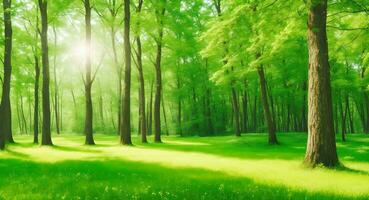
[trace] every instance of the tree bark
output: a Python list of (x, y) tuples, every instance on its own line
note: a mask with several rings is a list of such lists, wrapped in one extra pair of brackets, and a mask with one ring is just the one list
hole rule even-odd
[(11, 61), (12, 53), (12, 32), (11, 9), (11, 0), (3, 0), (4, 22), (4, 39), (5, 37), (4, 44), (4, 77), (2, 91), (2, 96), (0, 106), (0, 150), (5, 149), (5, 143), (6, 141), (10, 142), (14, 142), (12, 135), (11, 107), (10, 98), (10, 91), (11, 87), (10, 83), (11, 81), (12, 65)]
[(38, 0), (41, 16), (41, 21), (42, 27), (41, 34), (42, 56), (42, 73), (43, 77), (42, 88), (42, 106), (43, 110), (42, 129), (42, 145), (52, 145), (50, 123), (51, 119), (50, 108), (50, 93), (49, 89), (50, 81), (49, 58), (48, 43), (48, 21), (47, 4), (47, 0)]
[[(59, 105), (58, 101), (59, 97), (58, 92), (59, 88), (58, 87), (57, 72), (56, 68), (57, 56), (55, 52), (54, 59), (54, 67), (53, 65), (54, 73), (54, 106), (55, 118), (55, 122), (57, 134), (60, 134), (60, 128), (59, 110)], [(57, 34), (55, 26), (53, 26), (54, 40), (54, 45), (56, 48), (57, 44)]]
[(85, 14), (85, 22), (86, 40), (85, 38), (86, 52), (87, 50), (85, 61), (86, 72), (85, 83), (85, 107), (86, 105), (85, 112), (85, 126), (84, 130), (86, 138), (85, 139), (85, 144), (89, 145), (93, 145), (95, 144), (93, 136), (93, 114), (92, 97), (91, 92), (93, 80), (92, 76), (91, 67), (91, 13), (91, 9), (90, 0), (84, 0)]
[(268, 99), (267, 91), (266, 86), (266, 82), (265, 77), (264, 70), (263, 66), (259, 66), (257, 70), (258, 72), (260, 84), (261, 98), (263, 106), (264, 113), (264, 117), (267, 123), (269, 136), (268, 139), (268, 143), (271, 145), (278, 144), (277, 136), (276, 135), (275, 124), (272, 117), (269, 106)]
[(124, 84), (124, 95), (122, 99), (122, 111), (121, 132), (121, 137), (120, 135), (121, 144), (126, 145), (132, 145), (131, 136), (131, 128), (130, 111), (131, 85), (131, 56), (130, 33), (130, 0), (124, 0), (124, 9), (125, 13), (124, 20), (124, 39), (125, 61), (125, 72), (124, 77), (125, 75)]
[(37, 52), (34, 57), (35, 65), (35, 76), (34, 95), (34, 102), (35, 100), (34, 107), (34, 122), (33, 126), (34, 132), (33, 130), (34, 136), (33, 144), (38, 144), (39, 125), (39, 81), (40, 73), (39, 58), (37, 54)]
[(308, 3), (309, 12), (308, 23), (308, 36), (309, 58), (309, 75), (308, 120), (308, 136), (307, 149), (305, 159), (305, 163), (310, 166), (322, 165), (328, 167), (333, 167), (339, 164), (336, 148), (333, 120), (331, 85), (330, 80), (330, 68), (328, 54), (328, 46), (326, 29), (327, 11), (327, 0), (309, 0)]
[(154, 141), (157, 143), (161, 143), (161, 126), (160, 111), (162, 91), (162, 82), (161, 67), (162, 47), (163, 33), (164, 35), (163, 28), (163, 20), (166, 10), (164, 6), (161, 10), (156, 10), (156, 14), (158, 25), (159, 25), (158, 30), (158, 37), (156, 42), (157, 44), (157, 53), (155, 66), (156, 78), (156, 90), (154, 104), (154, 117), (155, 137)]
[[(145, 103), (146, 105), (145, 94), (145, 84), (143, 71), (142, 56), (142, 50), (141, 37), (139, 32), (136, 38), (137, 48), (137, 52), (136, 56), (137, 58), (137, 66), (139, 74), (139, 81), (140, 85), (139, 92), (139, 116), (141, 140), (142, 143), (147, 143), (147, 133), (146, 114), (146, 110)], [(143, 4), (143, 0), (139, 0), (138, 3), (137, 9), (137, 13), (140, 14), (142, 9)], [(141, 22), (137, 22), (139, 27)]]
[(240, 125), (240, 117), (239, 105), (237, 95), (236, 89), (235, 89), (233, 85), (231, 89), (232, 94), (232, 98), (233, 112), (234, 122), (233, 120), (234, 126), (234, 128), (235, 134), (238, 138), (239, 137), (241, 136)]

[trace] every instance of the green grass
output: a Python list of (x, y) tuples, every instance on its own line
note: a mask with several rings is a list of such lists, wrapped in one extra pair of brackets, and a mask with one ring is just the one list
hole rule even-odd
[(138, 138), (134, 138), (135, 146), (127, 147), (119, 145), (117, 136), (96, 135), (97, 146), (88, 146), (82, 145), (85, 137), (76, 135), (54, 136), (55, 147), (42, 147), (31, 144), (32, 138), (28, 136), (16, 136), (17, 144), (8, 146), (7, 151), (0, 153), (0, 199), (158, 199), (222, 199), (226, 200), (233, 199), (369, 199), (369, 135), (349, 135), (346, 143), (338, 143), (339, 156), (346, 169), (329, 170), (321, 168), (313, 169), (305, 168), (302, 164), (303, 157), (305, 152), (306, 134), (291, 133), (289, 134), (279, 134), (279, 140), (283, 142), (278, 146), (267, 146), (267, 136), (262, 134), (247, 134), (240, 138), (236, 138), (232, 136), (212, 137), (193, 137), (187, 138), (163, 137), (164, 144), (157, 144), (151, 143), (143, 145), (138, 142)]

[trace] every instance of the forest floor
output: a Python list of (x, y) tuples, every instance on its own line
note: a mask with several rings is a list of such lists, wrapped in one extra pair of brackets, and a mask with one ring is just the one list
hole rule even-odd
[(232, 136), (206, 137), (190, 137), (186, 138), (172, 137), (163, 137), (164, 144), (139, 144), (138, 137), (134, 137), (135, 146), (129, 147), (119, 145), (117, 136), (96, 135), (95, 139), (98, 145), (94, 146), (83, 145), (84, 137), (80, 135), (64, 135), (53, 137), (55, 147), (42, 147), (31, 144), (32, 136), (16, 136), (17, 145), (9, 145), (5, 152), (0, 153), (0, 199), (105, 199), (222, 199), (226, 200), (237, 199), (369, 199), (369, 135), (348, 135), (348, 141), (344, 143), (338, 142), (338, 149), (340, 158), (346, 169), (327, 170), (322, 168), (312, 169), (305, 168), (302, 164), (305, 151), (306, 134), (298, 133), (282, 133), (278, 135), (282, 145), (274, 146), (267, 145), (267, 134), (247, 134), (238, 139)]

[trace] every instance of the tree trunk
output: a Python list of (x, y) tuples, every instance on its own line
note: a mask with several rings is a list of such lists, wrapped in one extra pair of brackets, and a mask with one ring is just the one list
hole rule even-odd
[(161, 143), (161, 125), (160, 114), (160, 110), (161, 102), (160, 104), (162, 93), (162, 82), (161, 67), (162, 47), (162, 41), (164, 32), (163, 31), (163, 20), (165, 13), (166, 9), (162, 7), (161, 11), (156, 11), (157, 19), (159, 26), (158, 30), (157, 49), (157, 53), (155, 66), (156, 76), (156, 89), (154, 105), (154, 116), (155, 138), (154, 142)]
[(35, 100), (34, 107), (34, 122), (33, 126), (34, 132), (34, 138), (33, 143), (38, 144), (39, 124), (39, 82), (40, 72), (39, 59), (36, 52), (36, 55), (34, 56), (35, 64), (35, 76), (34, 95), (34, 102)]
[(116, 69), (118, 80), (118, 119), (117, 117), (118, 125), (117, 133), (119, 136), (121, 129), (121, 114), (122, 110), (121, 110), (122, 90), (122, 70), (118, 62), (118, 58), (116, 44), (116, 33), (117, 33), (114, 22), (116, 21), (117, 13), (118, 15), (118, 10), (116, 7), (115, 1), (116, 0), (112, 1), (111, 9), (109, 9), (111, 14), (112, 20), (113, 22), (110, 28), (111, 28), (111, 40), (113, 53), (114, 59), (114, 65)]
[(236, 89), (232, 86), (231, 90), (232, 92), (232, 98), (233, 112), (234, 122), (233, 120), (234, 126), (234, 128), (235, 134), (238, 138), (239, 137), (241, 136), (240, 125), (240, 114), (238, 101)]
[(248, 100), (247, 89), (246, 91), (247, 87), (247, 84), (244, 85), (246, 86), (242, 96), (242, 108), (243, 106), (242, 113), (243, 111), (242, 130), (243, 132), (247, 132), (248, 130)]
[[(136, 36), (137, 50), (137, 55), (136, 53), (137, 61), (137, 66), (139, 74), (139, 82), (140, 86), (139, 91), (139, 121), (141, 138), (141, 142), (143, 143), (147, 143), (147, 133), (146, 114), (146, 110), (145, 103), (146, 105), (145, 92), (145, 84), (143, 71), (142, 56), (142, 47), (140, 34), (139, 32), (137, 38)], [(143, 4), (143, 0), (139, 0), (138, 3), (137, 10), (137, 14), (140, 14), (142, 9)], [(140, 21), (138, 21), (138, 26), (140, 26)]]
[(309, 0), (308, 3), (309, 10), (308, 25), (308, 36), (309, 58), (309, 81), (308, 116), (308, 138), (307, 149), (305, 159), (306, 164), (313, 167), (321, 164), (327, 167), (333, 167), (339, 164), (336, 148), (333, 120), (331, 87), (330, 78), (330, 68), (328, 54), (328, 46), (326, 30), (327, 8), (327, 0)]
[(261, 98), (263, 104), (264, 116), (265, 119), (267, 123), (269, 136), (268, 138), (269, 140), (269, 144), (271, 145), (278, 144), (277, 136), (276, 135), (275, 124), (272, 117), (270, 110), (268, 101), (268, 97), (267, 93), (265, 76), (263, 67), (261, 66), (257, 68), (258, 73), (260, 82)]
[(27, 136), (28, 134), (28, 129), (27, 122), (24, 111), (24, 106), (23, 97), (21, 94), (20, 99), (20, 109), (21, 119), (23, 122), (24, 131)]
[(341, 137), (343, 142), (347, 141), (346, 140), (346, 136), (345, 138), (346, 132), (346, 121), (347, 111), (346, 107), (345, 109), (342, 101), (342, 97), (340, 94), (339, 99), (339, 108), (341, 116)]
[(130, 33), (130, 0), (124, 0), (124, 9), (125, 13), (124, 20), (124, 40), (125, 60), (125, 64), (124, 95), (122, 101), (122, 110), (121, 133), (121, 144), (126, 145), (130, 145), (132, 144), (131, 137), (131, 125), (130, 112), (131, 82), (131, 56)]
[(161, 105), (162, 103), (162, 109), (164, 120), (164, 122), (166, 130), (166, 134), (167, 136), (169, 135), (169, 131), (167, 121), (166, 112), (165, 107), (164, 98), (162, 95)]
[(91, 92), (93, 80), (92, 76), (91, 67), (91, 9), (90, 0), (84, 0), (85, 13), (86, 41), (86, 48), (87, 52), (85, 64), (86, 66), (85, 89), (85, 126), (84, 130), (86, 138), (85, 139), (85, 144), (89, 145), (93, 145), (95, 144), (93, 136), (93, 114), (92, 97)]
[(10, 91), (11, 87), (10, 85), (11, 79), (12, 65), (11, 61), (12, 53), (12, 32), (11, 9), (11, 0), (3, 0), (4, 26), (4, 67), (4, 78), (2, 90), (2, 96), (0, 106), (0, 150), (5, 149), (5, 143), (6, 141), (10, 142), (14, 142), (12, 135), (11, 109), (10, 96)]
[[(57, 56), (55, 52), (54, 59), (54, 95), (54, 106), (55, 118), (55, 122), (57, 134), (60, 134), (60, 126), (59, 121), (60, 123), (59, 116), (59, 108), (58, 97), (59, 99), (58, 92), (58, 87), (57, 72), (56, 68)], [(53, 26), (54, 40), (54, 45), (56, 48), (57, 44), (57, 33), (55, 27), (56, 26)]]
[(150, 99), (148, 103), (149, 110), (147, 123), (148, 125), (148, 134), (151, 135), (152, 133), (152, 124), (153, 110), (152, 106), (153, 108), (153, 95), (154, 81), (151, 82), (150, 95)]
[(38, 0), (41, 15), (41, 19), (42, 29), (41, 34), (42, 56), (42, 75), (43, 79), (42, 84), (42, 105), (43, 111), (42, 126), (42, 145), (52, 145), (51, 134), (50, 122), (51, 118), (50, 109), (50, 93), (49, 89), (50, 81), (49, 58), (48, 43), (48, 23), (47, 4), (47, 0)]
[[(178, 97), (178, 104), (177, 109), (178, 107), (177, 118), (177, 135), (178, 133), (181, 137), (182, 135), (182, 98), (180, 94)], [(181, 75), (177, 74), (177, 90), (179, 91), (181, 88), (181, 83), (180, 76)], [(177, 73), (179, 73), (178, 71)]]

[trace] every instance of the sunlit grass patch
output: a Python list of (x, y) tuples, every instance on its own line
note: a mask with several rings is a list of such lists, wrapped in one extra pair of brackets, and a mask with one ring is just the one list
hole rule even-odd
[[(240, 199), (237, 197), (253, 197), (262, 200), (265, 194), (281, 197), (300, 198), (310, 197), (349, 198), (369, 198), (369, 157), (360, 152), (353, 150), (362, 148), (364, 136), (351, 136), (352, 142), (338, 145), (341, 160), (348, 169), (344, 170), (330, 170), (321, 168), (313, 169), (308, 169), (302, 166), (302, 161), (305, 149), (306, 134), (293, 134), (280, 134), (282, 144), (278, 146), (269, 146), (266, 142), (266, 135), (260, 134), (245, 135), (239, 139), (232, 136), (183, 138), (173, 137), (164, 137), (164, 144), (140, 144), (138, 137), (134, 137), (135, 146), (129, 147), (119, 145), (117, 136), (96, 135), (97, 146), (88, 146), (83, 144), (84, 138), (78, 135), (62, 135), (54, 138), (55, 147), (44, 147), (30, 144), (31, 138), (26, 136), (16, 137), (18, 144), (9, 146), (7, 151), (0, 154), (0, 172), (11, 170), (12, 174), (0, 174), (0, 187), (2, 194), (8, 197), (3, 191), (21, 189), (27, 185), (22, 184), (36, 177), (31, 173), (37, 172), (44, 182), (36, 182), (33, 186), (34, 191), (40, 190), (45, 182), (55, 189), (55, 194), (62, 196), (56, 185), (66, 182), (71, 187), (76, 184), (79, 189), (67, 191), (67, 197), (78, 193), (82, 197), (86, 197), (91, 193), (95, 194), (93, 190), (102, 190), (97, 196), (108, 199), (127, 191), (127, 187), (133, 189), (128, 191), (127, 198), (154, 198), (180, 199), (193, 197), (197, 199), (220, 197), (224, 199)], [(111, 193), (105, 195), (105, 189)], [(27, 199), (19, 195), (18, 199)], [(187, 189), (195, 192), (186, 193)], [(80, 185), (81, 176), (84, 181)], [(178, 189), (185, 188), (183, 192)], [(81, 195), (80, 190), (85, 191)], [(255, 188), (252, 190), (246, 188)]]

